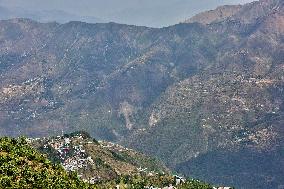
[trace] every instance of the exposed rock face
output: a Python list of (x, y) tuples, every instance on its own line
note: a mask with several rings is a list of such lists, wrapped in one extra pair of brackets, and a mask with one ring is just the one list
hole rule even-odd
[(124, 116), (124, 117), (126, 124), (126, 126), (130, 131), (133, 127), (132, 121), (131, 118), (132, 120), (131, 116), (134, 114), (134, 110), (135, 111), (133, 106), (131, 105), (126, 101), (120, 104), (120, 115)]
[[(29, 20), (19, 19), (0, 22), (0, 78), (0, 133), (8, 135), (30, 134), (34, 136), (54, 134), (62, 130), (66, 132), (84, 128), (96, 137), (120, 142), (163, 159), (170, 167), (192, 176), (206, 175), (202, 178), (211, 182), (220, 181), (225, 184), (248, 188), (258, 188), (259, 178), (263, 181), (263, 188), (283, 185), (283, 180), (277, 176), (282, 172), (277, 168), (283, 166), (283, 136), (284, 88), (283, 1), (275, 0), (265, 0), (241, 6), (233, 13), (227, 13), (220, 21), (216, 20), (209, 24), (185, 23), (161, 29), (112, 24), (89, 24), (78, 22), (71, 22), (67, 24), (40, 24)], [(211, 166), (211, 159), (219, 160), (218, 152), (222, 153), (221, 163), (214, 168), (218, 175), (209, 174), (210, 169), (199, 169), (202, 165)], [(255, 165), (267, 154), (271, 155), (270, 161), (258, 171)], [(232, 171), (231, 164), (251, 164), (249, 169)], [(246, 175), (254, 173), (250, 182), (246, 182)], [(241, 159), (244, 153), (249, 154), (252, 158)], [(238, 181), (232, 180), (235, 175)], [(226, 178), (228, 172), (232, 175)]]

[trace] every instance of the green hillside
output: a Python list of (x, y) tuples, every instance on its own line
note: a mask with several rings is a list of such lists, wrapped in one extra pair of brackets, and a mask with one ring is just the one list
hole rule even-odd
[(89, 185), (83, 182), (77, 177), (76, 173), (68, 173), (59, 165), (54, 164), (50, 161), (43, 155), (36, 151), (27, 144), (25, 138), (16, 139), (5, 137), (0, 139), (0, 188), (22, 189), (25, 188), (73, 188), (75, 189), (80, 188), (91, 188)]

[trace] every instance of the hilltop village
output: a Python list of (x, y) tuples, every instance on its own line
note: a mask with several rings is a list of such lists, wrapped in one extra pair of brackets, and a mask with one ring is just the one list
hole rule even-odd
[[(62, 165), (67, 172), (76, 171), (81, 179), (86, 182), (93, 184), (110, 179), (104, 176), (103, 179), (98, 172), (94, 169), (104, 169), (101, 167), (112, 169), (116, 169), (115, 171), (117, 175), (137, 174), (141, 174), (149, 176), (154, 176), (160, 174), (165, 174), (164, 171), (157, 172), (146, 167), (138, 166), (137, 167), (133, 165), (131, 166), (124, 164), (121, 165), (125, 167), (125, 173), (123, 173), (119, 166), (120, 161), (125, 161), (123, 155), (128, 155), (127, 159), (133, 164), (138, 165), (138, 162), (134, 162), (134, 160), (131, 160), (131, 154), (135, 154), (135, 156), (140, 156), (144, 157), (133, 150), (126, 148), (114, 143), (102, 141), (96, 141), (95, 139), (91, 139), (87, 133), (81, 132), (75, 132), (77, 133), (67, 134), (49, 138), (28, 138), (27, 142), (33, 145), (40, 151), (48, 155), (51, 160)], [(107, 165), (113, 163), (114, 160), (103, 160), (102, 153), (109, 153), (116, 158), (116, 164), (113, 168), (108, 166), (114, 166), (112, 165)], [(178, 184), (186, 181), (182, 177), (176, 176)], [(90, 149), (96, 147), (97, 153), (95, 153)], [(113, 173), (109, 173), (111, 178)]]
[[(131, 158), (138, 160), (137, 156), (142, 156), (135, 151), (110, 142), (103, 141), (99, 141), (90, 138), (89, 134), (84, 132), (76, 132), (71, 134), (63, 134), (55, 137), (47, 138), (26, 138), (27, 142), (48, 156), (53, 162), (60, 163), (67, 172), (77, 172), (79, 177), (85, 182), (92, 184), (97, 184), (112, 179), (117, 178), (117, 176), (134, 175), (142, 175), (145, 177), (150, 178), (159, 177), (159, 175), (167, 175), (169, 174), (162, 171), (156, 171), (147, 167), (139, 166), (128, 168), (129, 165), (123, 164), (125, 172), (119, 168), (120, 161), (124, 162), (123, 153), (128, 155), (127, 159), (133, 164), (138, 165)], [(144, 188), (153, 189), (173, 189), (183, 185), (185, 183), (191, 181), (177, 175), (170, 176), (171, 184), (165, 187), (156, 187), (151, 185)], [(101, 154), (110, 152), (118, 160), (114, 165), (113, 160), (105, 160)], [(230, 189), (230, 187), (216, 187), (213, 189)], [(117, 189), (123, 188), (121, 184), (116, 184)], [(114, 169), (116, 175), (109, 170)], [(91, 150), (95, 146), (97, 151)]]
[(74, 171), (78, 172), (78, 176), (86, 182), (93, 184), (98, 181), (100, 177), (94, 175), (88, 178), (84, 178), (83, 175), (84, 170), (90, 169), (90, 167), (94, 164), (94, 160), (86, 152), (83, 145), (88, 144), (92, 144), (94, 141), (84, 141), (85, 135), (79, 133), (71, 136), (67, 135), (63, 135), (51, 138), (34, 138), (36, 139), (29, 138), (27, 139), (29, 143), (36, 143), (40, 144), (40, 150), (46, 153), (50, 153), (53, 155), (52, 159), (59, 163), (63, 166), (66, 171)]

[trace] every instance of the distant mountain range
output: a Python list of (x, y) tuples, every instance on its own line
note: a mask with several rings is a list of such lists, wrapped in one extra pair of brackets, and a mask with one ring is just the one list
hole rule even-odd
[(5, 11), (2, 11), (0, 19), (25, 18), (29, 18), (36, 21), (45, 22), (55, 21), (61, 23), (65, 23), (69, 21), (80, 21), (92, 23), (103, 22), (113, 22), (134, 25), (153, 27), (163, 27), (175, 24), (182, 21), (191, 16), (202, 11), (208, 10), (224, 4), (235, 4), (249, 2), (253, 0), (208, 0), (204, 1), (194, 0), (189, 1), (187, 0), (167, 0), (169, 1), (159, 0), (152, 1), (150, 0), (120, 0), (122, 1), (112, 0), (105, 1), (97, 0), (85, 0), (81, 1), (71, 0), (49, 0), (48, 2), (35, 0), (0, 0), (0, 6), (4, 7), (10, 13), (5, 15)]
[(71, 22), (64, 24), (53, 23), (43, 24), (27, 19), (13, 19), (0, 22), (0, 135), (16, 136), (20, 135), (39, 136), (55, 135), (60, 131), (68, 132), (84, 129), (97, 138), (116, 142), (162, 159), (172, 170), (213, 183), (244, 188), (278, 188), (284, 185), (283, 129), (284, 117), (284, 8), (282, 0), (263, 0), (237, 7), (225, 6), (213, 11), (202, 13), (186, 22), (161, 29), (124, 25), (114, 23), (102, 24), (89, 24), (81, 22)]
[(71, 21), (69, 20), (75, 21), (79, 21), (93, 23), (97, 23), (104, 22), (100, 19), (95, 17), (80, 16), (62, 11), (63, 10), (55, 10), (35, 11), (28, 10), (21, 8), (11, 8), (1, 7), (0, 5), (0, 20), (4, 20), (14, 18), (27, 18), (46, 23), (47, 22), (54, 22), (65, 23)]

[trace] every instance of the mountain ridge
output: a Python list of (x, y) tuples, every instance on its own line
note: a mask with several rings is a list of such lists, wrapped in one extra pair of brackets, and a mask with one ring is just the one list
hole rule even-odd
[(185, 21), (185, 23), (192, 23), (196, 22), (204, 24), (210, 24), (214, 22), (219, 22), (232, 16), (239, 11), (242, 7), (241, 5), (227, 5), (218, 7), (214, 10), (212, 10), (205, 12), (200, 13), (196, 15)]

